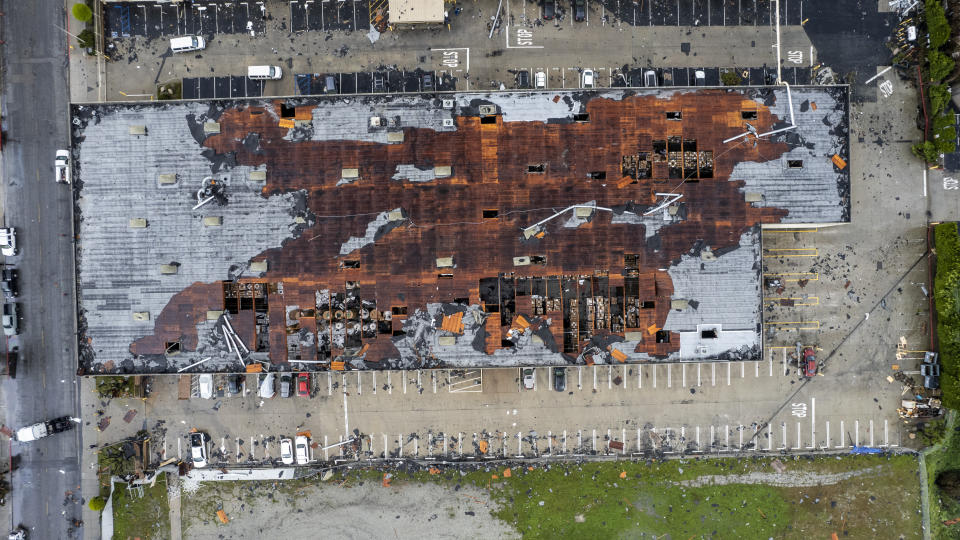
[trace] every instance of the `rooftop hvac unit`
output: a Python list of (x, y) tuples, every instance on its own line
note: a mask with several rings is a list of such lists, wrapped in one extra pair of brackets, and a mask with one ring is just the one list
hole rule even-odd
[(697, 353), (702, 355), (707, 354), (708, 350), (706, 346), (702, 346), (702, 345), (697, 347)]
[(452, 119), (446, 118), (448, 119), (443, 119), (442, 123), (443, 127), (454, 127), (454, 123), (453, 119)]
[(445, 109), (452, 109), (454, 106), (454, 100), (450, 99), (443, 99), (442, 102), (442, 107)]
[(479, 105), (479, 111), (480, 115), (495, 115), (497, 111), (496, 110), (496, 106), (492, 105)]
[(383, 124), (381, 117), (377, 116), (371, 116), (369, 121), (370, 123), (370, 127), (373, 128), (377, 128), (382, 126)]

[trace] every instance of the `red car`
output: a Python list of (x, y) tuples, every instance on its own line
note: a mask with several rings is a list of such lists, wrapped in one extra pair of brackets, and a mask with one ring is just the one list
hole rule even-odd
[(817, 363), (814, 349), (811, 347), (806, 347), (803, 352), (803, 363), (804, 375), (807, 377), (814, 377), (817, 373)]
[(302, 372), (297, 374), (297, 395), (301, 397), (309, 397), (310, 391), (310, 378), (309, 373)]

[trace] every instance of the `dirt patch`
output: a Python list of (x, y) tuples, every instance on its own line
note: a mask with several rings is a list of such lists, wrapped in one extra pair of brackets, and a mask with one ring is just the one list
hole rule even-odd
[[(467, 486), (454, 490), (433, 484), (405, 483), (384, 488), (378, 481), (355, 482), (351, 487), (337, 483), (323, 484), (313, 483), (293, 487), (258, 482), (256, 488), (244, 482), (223, 482), (213, 485), (204, 485), (194, 493), (183, 493), (183, 537), (192, 539), (247, 538), (314, 538), (322, 531), (321, 536), (327, 538), (405, 538), (422, 540), (424, 531), (429, 529), (431, 538), (514, 538), (518, 536), (510, 527), (490, 514), (495, 505), (484, 491)], [(230, 521), (222, 525), (214, 516), (218, 503), (222, 505)]]
[(737, 475), (711, 475), (701, 476), (693, 480), (680, 481), (680, 484), (689, 487), (700, 487), (706, 485), (751, 484), (761, 484), (784, 487), (809, 487), (821, 485), (832, 485), (848, 479), (866, 474), (875, 474), (880, 471), (881, 467), (877, 466), (869, 468), (841, 473), (823, 474), (808, 472), (789, 472), (777, 473), (755, 472)]

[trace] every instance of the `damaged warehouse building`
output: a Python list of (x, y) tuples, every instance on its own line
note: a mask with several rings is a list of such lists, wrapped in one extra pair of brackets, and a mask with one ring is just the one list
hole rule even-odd
[(758, 360), (762, 352), (761, 228), (849, 222), (848, 88), (841, 86), (512, 92), (73, 105), (80, 373), (241, 372), (256, 364), (270, 370), (317, 370), (493, 367), (696, 360)]

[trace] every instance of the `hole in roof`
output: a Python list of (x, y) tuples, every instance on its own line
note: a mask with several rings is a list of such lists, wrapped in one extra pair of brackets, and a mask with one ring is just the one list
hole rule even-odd
[(528, 173), (544, 173), (545, 171), (545, 165), (541, 163), (539, 164), (529, 164), (528, 167)]
[(747, 120), (756, 120), (758, 116), (756, 110), (751, 110), (747, 111), (742, 111), (741, 113), (742, 119)]
[(666, 114), (666, 119), (669, 120), (681, 120), (682, 118), (682, 111), (667, 111)]
[(498, 210), (496, 209), (484, 209), (482, 212), (482, 217), (485, 219), (494, 219), (498, 217)]
[(643, 301), (641, 304), (641, 308), (644, 309), (654, 309), (655, 307), (655, 301)]
[(576, 122), (585, 122), (589, 121), (589, 114), (587, 113), (577, 113), (579, 114), (574, 114), (573, 119)]
[(656, 343), (670, 343), (670, 332), (662, 330), (658, 330), (656, 333)]
[(718, 339), (718, 334), (716, 329), (701, 330), (701, 339)]

